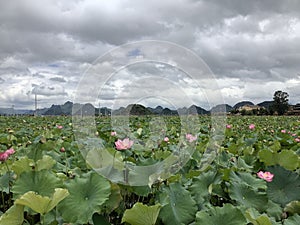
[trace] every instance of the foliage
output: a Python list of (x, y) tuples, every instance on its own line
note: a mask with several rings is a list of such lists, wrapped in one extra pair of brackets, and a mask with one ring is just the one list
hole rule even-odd
[(99, 175), (94, 172), (88, 174), (88, 176), (83, 178), (76, 178), (70, 181), (66, 186), (70, 193), (68, 197), (62, 201), (58, 208), (61, 211), (63, 219), (70, 222), (83, 224), (87, 222), (92, 219), (92, 215), (96, 212), (98, 212), (101, 210), (101, 206), (105, 203), (111, 193), (110, 186), (109, 182)]
[(195, 214), (197, 211), (196, 203), (193, 199), (190, 193), (186, 190), (178, 183), (171, 183), (168, 188), (167, 186), (159, 197), (160, 201), (163, 205), (163, 207), (160, 213), (160, 217), (165, 224), (173, 224), (177, 225), (184, 224), (188, 224), (194, 220)]
[(42, 214), (40, 215), (44, 215), (49, 212), (55, 207), (56, 207), (59, 202), (69, 195), (68, 191), (66, 189), (62, 189), (58, 188), (59, 189), (55, 189), (55, 191), (52, 197), (53, 198), (45, 197), (39, 195), (32, 191), (30, 191), (26, 193), (15, 201), (15, 204), (20, 205), (27, 206), (32, 209), (36, 212)]
[(197, 213), (196, 218), (196, 225), (200, 225), (204, 224), (209, 225), (224, 225), (222, 224), (231, 225), (238, 225), (245, 224), (246, 220), (244, 216), (241, 211), (237, 208), (229, 204), (226, 204), (222, 207), (214, 207), (206, 211), (201, 211)]
[(273, 108), (279, 115), (283, 115), (288, 109), (289, 106), (288, 103), (289, 100), (288, 99), (289, 96), (287, 92), (280, 91), (276, 91), (274, 94), (273, 99)]
[[(114, 171), (125, 169), (122, 162), (126, 161), (129, 165), (146, 166), (161, 162), (172, 154), (176, 156), (182, 153), (175, 148), (179, 144), (186, 147), (189, 143), (185, 136), (189, 132), (188, 127), (182, 127), (179, 116), (150, 116), (129, 116), (129, 127), (114, 123), (113, 129), (110, 117), (98, 117), (95, 122), (96, 126), (95, 139), (101, 139), (101, 148), (81, 154), (82, 143), (78, 143), (74, 136), (71, 117), (38, 117), (24, 116), (0, 117), (0, 153), (11, 148), (15, 149), (15, 153), (0, 163), (0, 225), (19, 224), (33, 225), (38, 224), (104, 224), (108, 225), (129, 224), (135, 225), (142, 224), (156, 225), (169, 224), (221, 224), (238, 225), (242, 224), (267, 225), (294, 225), (300, 223), (300, 176), (300, 118), (296, 116), (291, 117), (261, 116), (235, 116), (227, 118), (228, 126), (224, 127), (225, 139), (216, 149), (216, 157), (205, 169), (200, 166), (210, 136), (211, 122), (209, 116), (199, 116), (201, 125), (193, 135), (198, 138), (193, 154), (189, 155), (189, 161), (172, 176), (152, 177), (148, 186), (130, 186), (113, 182), (95, 172), (91, 166), (97, 169), (110, 164), (110, 159), (114, 159)], [(129, 148), (118, 151), (115, 144), (118, 139), (122, 140), (126, 138), (134, 141), (133, 145)], [(259, 171), (267, 171), (275, 175), (269, 182), (256, 176)], [(249, 124), (255, 124), (254, 128), (249, 129)], [(99, 156), (104, 158), (100, 163)], [(102, 148), (108, 150), (103, 153)]]
[(148, 206), (138, 202), (130, 209), (125, 210), (124, 214), (122, 218), (122, 222), (127, 222), (133, 225), (153, 225), (155, 224), (158, 217), (161, 206), (160, 204), (157, 204), (153, 206)]

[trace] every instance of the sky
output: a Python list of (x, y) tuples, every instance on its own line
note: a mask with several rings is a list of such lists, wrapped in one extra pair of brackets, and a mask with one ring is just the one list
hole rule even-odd
[[(39, 108), (48, 107), (54, 104), (62, 104), (67, 101), (81, 101), (114, 108), (131, 103), (142, 103), (148, 106), (160, 105), (179, 107), (195, 104), (207, 109), (213, 105), (225, 102), (231, 105), (244, 100), (251, 101), (256, 104), (266, 100), (271, 100), (275, 91), (280, 90), (288, 92), (291, 105), (300, 102), (300, 2), (296, 0), (168, 0), (161, 1), (119, 0), (84, 0), (64, 1), (56, 0), (14, 0), (0, 2), (0, 108), (13, 106), (18, 109), (34, 109), (34, 100), (36, 94)], [(152, 47), (147, 44), (131, 44), (148, 40), (154, 40)], [(188, 61), (196, 55), (200, 61)], [(160, 58), (166, 51), (168, 56)]]

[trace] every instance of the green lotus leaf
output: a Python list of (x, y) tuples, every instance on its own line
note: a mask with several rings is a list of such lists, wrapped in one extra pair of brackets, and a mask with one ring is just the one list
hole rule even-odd
[(247, 164), (243, 158), (241, 157), (240, 156), (237, 160), (237, 167), (240, 168), (244, 169), (246, 171), (251, 172), (253, 168), (253, 166)]
[(117, 184), (111, 183), (111, 195), (110, 195), (108, 200), (104, 203), (103, 207), (105, 212), (109, 214), (110, 213), (119, 206), (120, 203), (122, 199), (120, 187)]
[(258, 211), (252, 208), (251, 208), (247, 210), (246, 211), (244, 214), (248, 221), (249, 222), (250, 222), (254, 225), (272, 225), (272, 223), (269, 217), (266, 215), (265, 214), (261, 215), (260, 214)]
[(274, 201), (269, 200), (268, 203), (268, 205), (266, 211), (268, 215), (274, 218), (278, 221), (281, 220), (282, 212), (282, 208), (279, 204), (272, 202)]
[(111, 185), (106, 179), (94, 172), (89, 172), (85, 178), (76, 178), (65, 185), (68, 189), (70, 195), (61, 202), (58, 206), (59, 210), (62, 214), (63, 219), (68, 222), (75, 223), (84, 224), (91, 220), (94, 213), (99, 211), (103, 208), (101, 206), (107, 201), (111, 193)]
[(56, 205), (66, 197), (69, 195), (68, 191), (65, 189), (57, 188), (54, 193), (52, 197), (53, 198), (50, 198), (46, 196), (44, 197), (35, 193), (31, 191), (26, 193), (14, 202), (17, 204), (27, 206), (37, 212), (43, 215), (47, 213), (53, 209)]
[(238, 208), (233, 206), (229, 204), (226, 204), (222, 207), (214, 207), (210, 209), (207, 211), (199, 211), (196, 215), (196, 221), (195, 225), (226, 225), (239, 225), (246, 224), (246, 220), (242, 213)]
[(11, 176), (9, 173), (5, 173), (4, 175), (0, 176), (0, 191), (3, 192), (9, 193), (9, 189)]
[(278, 164), (279, 160), (279, 156), (277, 152), (274, 152), (267, 149), (265, 149), (261, 150), (258, 154), (258, 156), (260, 161), (265, 163), (265, 165), (269, 166)]
[(241, 172), (235, 173), (236, 172), (231, 172), (230, 175), (230, 182), (233, 183), (244, 183), (250, 187), (254, 190), (264, 190), (267, 188), (266, 183), (265, 181), (261, 179), (257, 179), (257, 178), (248, 173)]
[(284, 221), (284, 225), (299, 225), (300, 223), (300, 215), (295, 215), (291, 217), (290, 217), (286, 220)]
[(44, 155), (42, 159), (38, 160), (36, 163), (36, 170), (39, 171), (45, 169), (51, 169), (56, 163), (56, 161), (51, 157), (47, 155)]
[(275, 140), (277, 141), (274, 141), (273, 145), (272, 145), (268, 148), (273, 152), (277, 152), (281, 149), (281, 145), (279, 141)]
[(299, 214), (300, 214), (300, 201), (293, 201), (291, 202), (285, 206), (284, 211), (289, 213), (290, 215)]
[(169, 187), (165, 189), (163, 194), (159, 196), (160, 198), (160, 203), (163, 207), (160, 212), (159, 216), (166, 225), (175, 225), (188, 224), (194, 220), (197, 209), (196, 202), (192, 198), (190, 193), (183, 187), (178, 183), (171, 183)]
[(295, 152), (288, 150), (284, 150), (280, 152), (278, 157), (279, 159), (279, 165), (280, 165), (285, 168), (289, 170), (294, 170), (298, 168), (299, 166), (299, 157)]
[(154, 152), (154, 154), (153, 158), (159, 160), (163, 160), (170, 156), (171, 154), (171, 152), (170, 151), (166, 151), (158, 150)]
[(61, 182), (52, 172), (45, 170), (41, 170), (43, 171), (35, 171), (25, 172), (20, 175), (12, 189), (15, 198), (19, 197), (27, 192), (32, 191), (42, 196), (46, 196), (50, 197), (54, 194), (55, 188), (58, 188), (62, 186)]
[(230, 175), (230, 185), (228, 191), (231, 198), (239, 203), (239, 204), (244, 206), (248, 208), (252, 208), (252, 207), (260, 211), (263, 211), (267, 206), (268, 199), (266, 193), (260, 191), (266, 189), (265, 181), (257, 179), (250, 174), (246, 173), (237, 173), (231, 172)]
[(191, 192), (193, 197), (197, 203), (198, 204), (203, 204), (204, 200), (205, 197), (209, 195), (210, 195), (209, 190), (210, 185), (219, 183), (221, 181), (221, 177), (216, 175), (216, 173), (212, 171), (209, 171), (205, 173), (202, 173), (197, 177), (193, 179), (193, 182), (189, 189)]
[(160, 204), (157, 204), (153, 206), (148, 206), (138, 202), (130, 209), (125, 210), (125, 212), (122, 218), (122, 223), (126, 222), (131, 224), (132, 225), (155, 225), (156, 221), (158, 217), (161, 206)]
[(104, 147), (101, 148), (91, 147), (91, 150), (87, 152), (86, 159), (87, 164), (96, 170), (100, 169), (99, 170), (112, 167), (118, 169), (118, 170), (122, 170), (124, 169), (123, 160), (121, 152), (114, 150), (115, 151), (112, 155), (108, 150), (109, 149), (104, 149)]
[(269, 199), (284, 206), (288, 203), (295, 200), (299, 200), (300, 198), (300, 179), (299, 174), (295, 173), (296, 172), (289, 171), (279, 166), (274, 166), (276, 167), (269, 167), (268, 170), (269, 171), (274, 174), (274, 177), (272, 181), (267, 183), (267, 188), (268, 186), (267, 193)]
[(45, 169), (51, 169), (56, 163), (56, 161), (51, 157), (47, 155), (44, 155), (43, 158), (34, 163), (34, 160), (30, 159), (26, 156), (21, 158), (17, 161), (14, 162), (12, 166), (12, 170), (19, 176), (21, 173), (31, 171), (34, 169), (35, 171), (39, 171)]
[(34, 166), (34, 162), (31, 158), (30, 160), (26, 155), (25, 157), (23, 157), (16, 161), (12, 164), (12, 170), (19, 176), (21, 173), (26, 172), (32, 171), (32, 166)]
[(264, 149), (265, 150), (260, 151), (259, 153), (259, 157), (260, 161), (264, 162), (267, 166), (275, 165), (278, 164), (285, 168), (289, 170), (294, 170), (298, 168), (299, 166), (299, 157), (295, 152), (288, 150), (283, 150), (280, 152), (279, 153)]
[(258, 217), (253, 221), (252, 220), (253, 225), (272, 225), (272, 223), (270, 219), (267, 215), (261, 215)]
[(0, 225), (22, 225), (24, 220), (24, 206), (20, 205), (14, 205), (8, 209), (0, 218)]
[(130, 189), (130, 191), (140, 196), (142, 196), (147, 197), (152, 191), (150, 187), (148, 186), (131, 186)]
[(266, 193), (260, 193), (253, 189), (251, 187), (244, 183), (232, 183), (229, 188), (229, 195), (232, 199), (237, 201), (239, 204), (248, 208), (252, 208), (252, 207), (260, 211), (262, 211), (266, 209), (268, 200)]

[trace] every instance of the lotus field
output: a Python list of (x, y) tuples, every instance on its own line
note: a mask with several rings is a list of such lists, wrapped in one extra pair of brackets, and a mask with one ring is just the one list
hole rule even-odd
[[(198, 116), (201, 123), (194, 133), (182, 126), (178, 116), (164, 116), (158, 121), (163, 121), (161, 126), (153, 126), (154, 116), (130, 116), (128, 130), (112, 125), (112, 117), (96, 117), (96, 128), (93, 132), (95, 138), (86, 141), (99, 140), (99, 146), (94, 145), (93, 151), (82, 152), (85, 142), (80, 142), (75, 138), (72, 117), (55, 116), (51, 117), (12, 116), (0, 118), (0, 217), (0, 225), (73, 224), (115, 225), (120, 224), (143, 225), (188, 225), (300, 225), (300, 117), (259, 116), (247, 117), (238, 116), (228, 117), (224, 129), (224, 138), (221, 143), (214, 145), (215, 153), (213, 160), (202, 167), (210, 140), (211, 121), (209, 116)], [(138, 181), (143, 179), (143, 173), (136, 175), (137, 179), (131, 179), (131, 174), (125, 165), (142, 167), (157, 163), (181, 154), (181, 149), (185, 152), (194, 149), (185, 162), (164, 174), (151, 177), (147, 183), (140, 185)], [(104, 176), (99, 167), (111, 165), (114, 170), (109, 176)], [(107, 155), (100, 153), (104, 148)], [(106, 159), (113, 158), (113, 163)], [(125, 182), (116, 182), (121, 179)]]

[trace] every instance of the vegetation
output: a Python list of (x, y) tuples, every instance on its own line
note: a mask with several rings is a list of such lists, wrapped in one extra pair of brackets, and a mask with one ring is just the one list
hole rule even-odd
[[(1, 126), (0, 131), (0, 208), (1, 212), (0, 225), (43, 224), (103, 224), (162, 225), (185, 224), (232, 225), (253, 224), (276, 225), (300, 225), (300, 117), (272, 117), (268, 116), (256, 117), (247, 116), (241, 117), (229, 117), (225, 128), (225, 139), (216, 150), (216, 157), (205, 169), (199, 166), (205, 154), (208, 141), (214, 139), (210, 134), (210, 116), (199, 116), (200, 124), (196, 133), (189, 134), (188, 130), (181, 126), (180, 118), (176, 116), (161, 117), (162, 125), (154, 126), (152, 122), (156, 116), (131, 116), (129, 130), (117, 126), (113, 130), (110, 117), (96, 117), (96, 127), (95, 138), (104, 141), (86, 156), (81, 154), (82, 143), (75, 141), (71, 117), (15, 117), (0, 117)], [(163, 160), (175, 152), (179, 143), (187, 148), (191, 147), (195, 150), (187, 163), (177, 173), (154, 180), (145, 186), (130, 186), (113, 182), (95, 172), (86, 161), (89, 155), (98, 162), (97, 154), (104, 148), (118, 161), (140, 166), (154, 164)], [(117, 162), (116, 169), (124, 170)]]
[(279, 114), (277, 115), (282, 115), (287, 111), (289, 107), (288, 98), (289, 96), (287, 92), (280, 91), (276, 91), (274, 94), (273, 101), (273, 110), (277, 112)]

